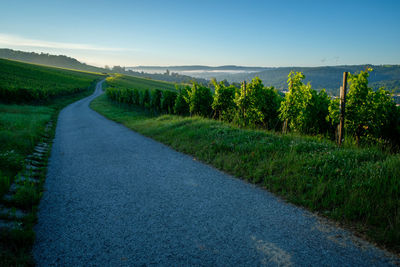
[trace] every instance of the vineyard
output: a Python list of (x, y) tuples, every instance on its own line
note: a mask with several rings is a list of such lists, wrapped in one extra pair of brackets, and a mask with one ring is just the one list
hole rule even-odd
[[(243, 83), (241, 88), (237, 88), (233, 85), (227, 86), (222, 82), (218, 83), (214, 80), (214, 95), (211, 89), (195, 83), (191, 86), (176, 86), (176, 91), (172, 90), (173, 85), (162, 82), (152, 81), (151, 87), (146, 87), (147, 80), (120, 75), (106, 80), (111, 85), (106, 91), (107, 95), (112, 99), (119, 102), (143, 107), (157, 112), (181, 115), (197, 115), (207, 118), (212, 118), (228, 122), (241, 127), (258, 128), (277, 131), (289, 131), (304, 134), (322, 136), (332, 140), (336, 140), (340, 114), (339, 99), (329, 97), (325, 90), (319, 91), (313, 90), (310, 85), (303, 82), (305, 76), (301, 73), (291, 72), (288, 76), (288, 82), (289, 92), (283, 97), (274, 87), (265, 87), (260, 79), (256, 77), (248, 84)], [(368, 69), (357, 74), (350, 74), (349, 81), (349, 88), (345, 113), (347, 114), (345, 122), (346, 136), (346, 142), (361, 145), (377, 144), (394, 149), (399, 149), (400, 143), (400, 108), (396, 106), (392, 93), (382, 88), (376, 91), (368, 86), (368, 77), (372, 69)]]
[(81, 92), (90, 86), (99, 75), (94, 73), (90, 73), (71, 70), (54, 68), (0, 59), (0, 102), (7, 103), (45, 103), (59, 96), (69, 95)]
[[(136, 89), (108, 87), (105, 96), (101, 96), (92, 103), (92, 108), (109, 118), (122, 123), (132, 129), (236, 176), (258, 184), (294, 203), (341, 222), (377, 242), (398, 251), (400, 242), (400, 168), (400, 155), (381, 148), (386, 147), (394, 148), (399, 129), (399, 112), (390, 96), (389, 92), (382, 89), (376, 92), (368, 87), (368, 71), (349, 76), (347, 133), (346, 142), (340, 147), (334, 142), (339, 113), (338, 99), (332, 99), (323, 91), (319, 93), (312, 90), (310, 85), (302, 82), (304, 76), (300, 73), (290, 73), (288, 81), (291, 90), (283, 98), (273, 87), (264, 87), (258, 78), (240, 88), (215, 83), (215, 94), (208, 88), (197, 85), (180, 87), (172, 98), (175, 98), (173, 108), (168, 110), (151, 104), (166, 102), (166, 91), (140, 91), (136, 103), (127, 91)], [(287, 133), (282, 135), (282, 127), (286, 121)], [(357, 130), (360, 140), (357, 146)], [(152, 97), (162, 100), (154, 101)]]
[(107, 78), (107, 83), (113, 87), (120, 88), (134, 88), (140, 90), (147, 90), (145, 89), (152, 90), (159, 89), (166, 90), (175, 91), (175, 85), (172, 83), (142, 78), (135, 77), (126, 75), (116, 74), (114, 76), (110, 77)]

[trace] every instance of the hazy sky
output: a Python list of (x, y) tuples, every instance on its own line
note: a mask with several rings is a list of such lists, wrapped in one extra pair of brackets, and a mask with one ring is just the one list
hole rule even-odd
[(328, 1), (323, 0), (315, 1), (308, 0), (286, 1), (221, 1), (217, 0), (155, 1), (124, 1), (120, 0), (106, 1), (98, 0), (36, 1), (1, 0), (0, 33), (0, 46), (27, 51), (45, 52), (71, 56), (89, 64), (134, 66), (139, 65), (188, 65), (192, 64), (215, 65), (280, 66), (310, 66), (356, 64), (400, 64), (400, 0)]

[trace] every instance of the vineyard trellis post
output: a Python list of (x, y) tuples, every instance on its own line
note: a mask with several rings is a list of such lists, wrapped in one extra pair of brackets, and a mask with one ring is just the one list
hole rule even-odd
[(347, 80), (348, 72), (344, 72), (343, 75), (343, 84), (340, 88), (340, 119), (339, 126), (338, 141), (338, 145), (341, 145), (343, 141), (344, 137), (344, 130), (345, 110), (346, 95), (347, 87)]

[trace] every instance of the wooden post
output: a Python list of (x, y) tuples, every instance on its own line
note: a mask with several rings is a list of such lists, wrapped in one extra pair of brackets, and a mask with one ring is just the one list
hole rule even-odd
[(347, 80), (348, 72), (344, 72), (343, 75), (343, 84), (341, 88), (340, 89), (340, 121), (339, 126), (338, 141), (338, 145), (341, 145), (343, 141), (344, 137), (344, 129), (345, 109), (346, 96), (347, 84)]
[(283, 123), (282, 130), (283, 134), (286, 134), (287, 132), (287, 128), (288, 120), (286, 119)]

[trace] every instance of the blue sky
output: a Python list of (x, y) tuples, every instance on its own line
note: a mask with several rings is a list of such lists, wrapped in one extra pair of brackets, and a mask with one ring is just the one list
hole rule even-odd
[(195, 64), (210, 65), (281, 66), (314, 66), (356, 64), (400, 64), (400, 1), (375, 0), (353, 1), (300, 1), (232, 1), (205, 0), (169, 1), (104, 1), (100, 0), (38, 1), (1, 0), (0, 47), (72, 56), (84, 62), (102, 66), (106, 64), (127, 66), (146, 65), (190, 65)]

